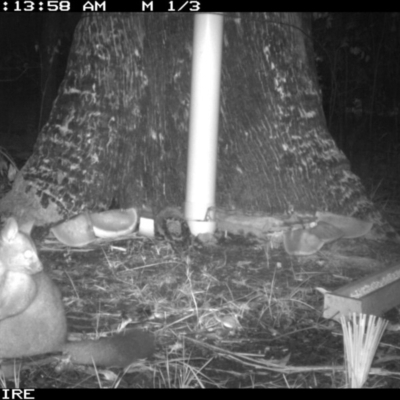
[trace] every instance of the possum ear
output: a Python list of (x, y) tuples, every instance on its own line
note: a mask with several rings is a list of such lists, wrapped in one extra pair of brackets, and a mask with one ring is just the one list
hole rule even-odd
[(19, 231), (20, 231), (28, 235), (30, 235), (30, 234), (35, 223), (35, 220), (32, 220), (25, 222), (19, 226)]
[(14, 217), (9, 217), (6, 221), (4, 226), (1, 232), (1, 237), (4, 242), (10, 242), (14, 240), (18, 233), (18, 225)]

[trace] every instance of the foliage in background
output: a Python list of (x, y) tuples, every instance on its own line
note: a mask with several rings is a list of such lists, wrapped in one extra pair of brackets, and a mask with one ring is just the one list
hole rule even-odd
[[(398, 34), (400, 26), (400, 13), (313, 13), (313, 36), (318, 72), (324, 100), (324, 109), (329, 128), (341, 148), (350, 156), (360, 150), (364, 150), (385, 140), (398, 144), (400, 140), (399, 132), (400, 70), (399, 63), (397, 62), (400, 51), (400, 38)], [(380, 134), (385, 127), (385, 133)]]

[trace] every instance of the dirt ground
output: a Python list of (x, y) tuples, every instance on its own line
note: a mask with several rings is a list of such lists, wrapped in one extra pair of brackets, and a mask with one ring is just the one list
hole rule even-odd
[[(348, 386), (344, 366), (343, 334), (340, 323), (322, 318), (323, 296), (319, 288), (331, 291), (378, 270), (400, 262), (400, 247), (389, 243), (368, 242), (364, 239), (341, 240), (327, 246), (313, 256), (295, 257), (287, 255), (282, 247), (271, 250), (254, 238), (228, 235), (218, 232), (216, 242), (208, 246), (194, 240), (183, 248), (164, 240), (158, 241), (134, 235), (123, 240), (96, 243), (82, 249), (72, 250), (47, 237), (39, 246), (40, 256), (48, 273), (61, 289), (68, 317), (70, 337), (79, 338), (88, 337), (93, 338), (114, 332), (122, 325), (149, 330), (156, 335), (156, 352), (152, 358), (135, 363), (127, 371), (70, 365), (61, 355), (47, 356), (26, 360), (17, 380), (4, 382), (6, 387), (131, 388), (202, 388), (313, 388), (342, 388)], [(370, 375), (364, 387), (400, 387), (399, 374), (398, 334), (396, 328), (400, 322), (399, 310), (395, 308), (384, 316), (390, 321), (376, 354)]]

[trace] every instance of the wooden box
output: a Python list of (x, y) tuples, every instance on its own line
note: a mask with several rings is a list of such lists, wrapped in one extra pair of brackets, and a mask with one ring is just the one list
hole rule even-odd
[(394, 266), (344, 286), (333, 292), (325, 294), (323, 317), (340, 321), (341, 315), (347, 316), (350, 313), (354, 312), (374, 315), (379, 316), (399, 304), (400, 304), (400, 263)]

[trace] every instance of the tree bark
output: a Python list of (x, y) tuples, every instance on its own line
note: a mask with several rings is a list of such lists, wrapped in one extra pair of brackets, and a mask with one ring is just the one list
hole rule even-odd
[[(65, 77), (47, 123), (41, 131), (33, 154), (16, 181), (12, 191), (0, 205), (0, 209), (17, 213), (30, 212), (40, 223), (56, 221), (86, 210), (98, 211), (108, 209), (111, 204), (122, 208), (152, 206), (154, 213), (166, 206), (180, 206), (184, 203), (187, 155), (193, 23), (193, 15), (147, 14), (85, 14), (76, 29)], [(226, 14), (225, 19), (216, 206), (225, 210), (268, 214), (313, 213), (317, 210), (380, 220), (380, 215), (366, 195), (359, 178), (351, 172), (348, 161), (327, 131), (313, 58), (309, 16), (295, 13), (254, 13), (248, 14)]]
[(70, 47), (72, 40), (74, 29), (79, 20), (80, 13), (71, 13), (66, 16), (61, 13), (48, 13), (43, 20), (43, 25), (42, 29), (40, 50), (41, 58), (41, 69), (40, 73), (41, 83), (40, 87), (42, 100), (40, 109), (39, 128), (42, 128), (47, 121), (49, 117), (54, 99), (56, 98), (59, 86), (63, 79), (65, 72), (65, 62), (66, 58), (65, 49)]

